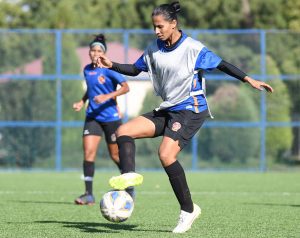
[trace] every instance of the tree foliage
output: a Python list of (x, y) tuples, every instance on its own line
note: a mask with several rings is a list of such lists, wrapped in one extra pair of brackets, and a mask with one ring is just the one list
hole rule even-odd
[[(239, 29), (243, 28), (272, 29), (287, 29), (295, 32), (285, 34), (273, 34), (267, 41), (267, 73), (275, 75), (284, 74), (299, 74), (300, 55), (299, 38), (300, 24), (300, 1), (290, 0), (225, 0), (187, 0), (180, 1), (182, 10), (179, 15), (179, 24), (182, 29)], [(159, 0), (88, 0), (84, 1), (78, 0), (20, 0), (16, 1), (2, 0), (0, 4), (0, 28), (12, 28), (93, 29), (122, 28), (126, 29), (137, 28), (152, 29), (151, 12), (157, 5), (171, 1)], [(56, 111), (55, 98), (56, 85), (54, 81), (22, 81), (6, 82), (1, 84), (0, 103), (0, 120), (55, 120)], [(0, 72), (11, 72), (30, 61), (42, 57), (44, 73), (51, 74), (55, 73), (54, 37), (11, 33), (7, 35), (2, 34), (0, 40)], [(259, 66), (261, 49), (259, 36), (228, 36), (202, 35), (198, 38), (225, 59), (241, 68), (249, 74), (260, 74), (261, 70)], [(275, 96), (267, 97), (268, 121), (290, 121), (292, 116), (298, 120), (300, 104), (299, 89), (299, 81), (283, 81), (276, 79), (271, 82), (280, 98)], [(12, 136), (9, 140), (11, 144), (10, 152), (15, 152), (18, 145), (23, 145), (29, 142), (39, 148), (27, 147), (23, 146), (22, 156), (27, 156), (22, 166), (31, 166), (33, 162), (29, 158), (45, 158), (50, 156), (53, 145), (48, 143), (45, 148), (39, 144), (43, 141), (54, 141), (54, 131), (48, 128), (36, 129), (18, 129), (6, 128), (1, 133), (6, 136)], [(73, 101), (81, 97), (82, 90), (81, 81), (64, 81), (62, 85), (63, 97), (63, 120), (81, 120), (82, 114), (74, 114), (70, 109)], [(286, 128), (281, 128), (274, 130), (267, 130), (267, 146), (272, 156), (282, 157), (291, 146), (291, 132)], [(71, 37), (66, 36), (63, 40), (63, 73), (78, 73), (79, 63), (75, 53), (75, 48), (79, 45), (84, 45), (84, 40), (75, 42)], [(158, 104), (157, 98), (147, 95), (144, 111), (148, 111)], [(66, 144), (78, 136), (72, 132), (65, 132), (64, 139)], [(219, 86), (214, 82), (209, 82), (208, 94), (213, 95)], [(147, 40), (137, 35), (134, 42), (143, 48)], [(250, 96), (254, 100), (254, 104), (259, 108), (259, 98), (254, 96), (254, 92), (249, 92)], [(146, 151), (153, 150), (152, 145), (144, 145)], [(19, 133), (19, 142), (13, 138)], [(299, 132), (294, 128), (294, 138)], [(18, 154), (14, 158), (21, 158)]]
[[(53, 0), (46, 1), (40, 0), (28, 0), (12, 1), (4, 0), (0, 2), (0, 27), (35, 28), (143, 28), (152, 28), (151, 17), (151, 13), (154, 7), (170, 1), (158, 0), (103, 0), (99, 1), (95, 0), (65, 0), (61, 1)], [(179, 15), (179, 22), (183, 28), (198, 28), (207, 29), (216, 28), (220, 29), (237, 28), (289, 29), (296, 30), (300, 30), (300, 5), (299, 1), (291, 0), (267, 0), (263, 1), (257, 0), (243, 0), (239, 1), (233, 0), (187, 0), (180, 1), (182, 10)]]
[[(0, 100), (0, 120), (9, 121), (44, 121), (49, 122), (56, 120), (56, 102), (57, 82), (54, 80), (9, 80), (1, 83)], [(9, 158), (9, 164), (28, 168), (32, 167), (35, 162), (47, 159), (54, 155), (55, 147), (55, 127), (46, 126), (42, 127), (37, 127), (28, 128), (22, 127), (14, 128), (10, 127), (1, 129), (2, 144), (6, 151), (6, 157)], [(14, 35), (2, 38), (2, 44), (0, 46), (0, 51), (5, 52), (5, 60), (1, 62), (3, 71), (22, 73), (22, 68), (18, 67), (37, 59), (43, 62), (43, 74), (55, 74), (55, 61), (53, 37), (35, 35), (31, 36), (19, 34), (12, 34)], [(73, 101), (82, 96), (82, 85), (80, 81), (76, 81), (72, 83), (67, 82), (62, 84), (62, 107), (68, 109), (63, 112), (63, 119), (68, 120), (74, 120), (79, 119), (80, 114), (73, 113), (71, 106)], [(66, 37), (63, 40), (64, 47), (62, 51), (62, 67), (65, 73), (69, 73), (76, 67), (79, 74), (79, 61), (75, 53), (76, 45), (72, 44), (71, 40)], [(75, 137), (73, 133), (70, 131), (64, 134), (63, 140), (68, 140)], [(7, 61), (11, 63), (6, 65)]]
[[(223, 127), (219, 128), (211, 128), (201, 135), (199, 139), (199, 147), (204, 160), (209, 160), (216, 158), (225, 163), (237, 161), (241, 163), (246, 163), (249, 158), (254, 158), (258, 156), (257, 152), (259, 148), (259, 129), (255, 128), (234, 128)], [(219, 87), (213, 95), (209, 99), (213, 113), (218, 121), (240, 121), (253, 122), (259, 120), (259, 110), (255, 105), (254, 100), (249, 97), (249, 89), (243, 87), (239, 87), (232, 84), (226, 84)]]

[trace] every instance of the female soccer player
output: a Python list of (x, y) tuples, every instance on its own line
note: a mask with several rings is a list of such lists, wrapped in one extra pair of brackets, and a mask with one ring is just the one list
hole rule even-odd
[[(77, 198), (75, 201), (76, 204), (87, 205), (94, 204), (95, 200), (93, 195), (92, 186), (95, 167), (94, 164), (97, 152), (104, 131), (105, 138), (111, 159), (119, 166), (118, 148), (116, 142), (116, 137), (115, 132), (121, 124), (121, 117), (117, 107), (116, 98), (118, 96), (127, 93), (129, 89), (128, 85), (123, 76), (116, 72), (107, 69), (96, 67), (96, 62), (99, 55), (106, 52), (107, 48), (104, 35), (98, 34), (90, 44), (89, 56), (91, 60), (91, 64), (86, 65), (84, 69), (84, 75), (87, 87), (87, 89), (84, 95), (80, 101), (73, 104), (73, 109), (76, 111), (80, 111), (85, 104), (86, 101), (89, 100), (88, 106), (86, 110), (86, 117), (83, 132), (83, 142), (84, 158), (83, 167), (85, 186), (85, 193)], [(116, 88), (120, 85), (119, 89)]]
[(166, 172), (181, 209), (178, 223), (173, 232), (178, 233), (183, 233), (190, 229), (193, 222), (201, 213), (200, 207), (193, 203), (183, 168), (176, 159), (178, 154), (197, 132), (210, 113), (204, 93), (204, 84), (199, 70), (211, 70), (216, 68), (250, 85), (255, 89), (273, 92), (272, 87), (261, 81), (254, 80), (239, 69), (225, 61), (208, 49), (200, 42), (189, 37), (178, 28), (177, 12), (181, 11), (178, 1), (171, 4), (164, 4), (156, 7), (152, 13), (152, 22), (157, 39), (145, 50), (143, 55), (133, 65), (127, 64), (119, 64), (111, 61), (105, 55), (101, 55), (97, 62), (99, 67), (109, 68), (120, 73), (133, 76), (145, 71), (149, 73), (155, 91), (163, 100), (159, 107), (152, 111), (136, 118), (119, 127), (117, 131), (117, 139), (122, 175), (110, 178), (110, 185), (116, 189), (120, 189), (135, 185), (142, 184), (143, 177), (135, 172), (135, 148), (134, 139), (141, 138), (163, 136), (158, 152), (161, 163)]

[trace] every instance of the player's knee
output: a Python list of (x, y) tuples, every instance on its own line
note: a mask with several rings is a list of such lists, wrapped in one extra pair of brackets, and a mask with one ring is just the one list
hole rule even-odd
[(160, 148), (158, 152), (158, 154), (160, 161), (163, 166), (164, 167), (169, 165), (176, 161), (176, 154), (175, 156), (174, 151), (172, 151), (165, 149)]
[(159, 149), (158, 154), (159, 158), (161, 161), (162, 162), (166, 161), (170, 158), (170, 154), (167, 150)]
[(96, 152), (92, 150), (85, 150), (84, 153), (84, 157), (85, 161), (94, 161), (96, 156)]

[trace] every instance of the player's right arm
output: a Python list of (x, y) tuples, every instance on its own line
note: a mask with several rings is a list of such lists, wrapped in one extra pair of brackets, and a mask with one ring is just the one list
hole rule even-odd
[(85, 103), (88, 98), (87, 94), (87, 90), (84, 95), (80, 101), (76, 102), (73, 104), (73, 108), (75, 111), (79, 111), (81, 110)]
[(136, 66), (135, 64), (122, 64), (114, 62), (111, 61), (107, 56), (103, 54), (103, 55), (100, 56), (97, 61), (97, 67), (106, 68), (108, 68), (122, 74), (130, 76), (136, 76), (143, 71), (137, 67)]

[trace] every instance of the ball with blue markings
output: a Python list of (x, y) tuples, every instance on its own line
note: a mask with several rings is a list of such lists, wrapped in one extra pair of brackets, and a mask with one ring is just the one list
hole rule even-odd
[(134, 202), (132, 198), (126, 191), (122, 190), (118, 191), (114, 190), (108, 192), (104, 194), (100, 202), (100, 210), (103, 217), (109, 221), (118, 223), (119, 222), (123, 222), (127, 220), (131, 215), (133, 211), (134, 207)]

